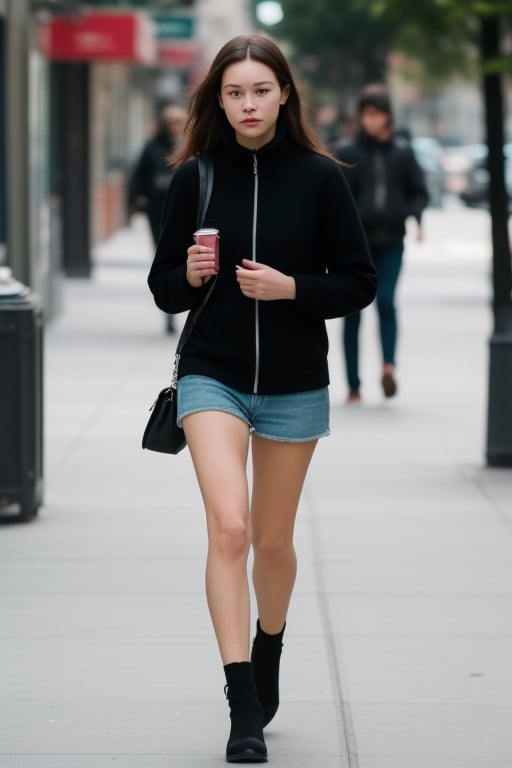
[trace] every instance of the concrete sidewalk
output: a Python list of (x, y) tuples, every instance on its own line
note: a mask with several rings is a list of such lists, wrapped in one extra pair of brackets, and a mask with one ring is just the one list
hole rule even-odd
[[(286, 634), (282, 670), (282, 707), (267, 733), (270, 763), (278, 768), (504, 768), (512, 766), (512, 471), (484, 468), (487, 377), (487, 344), (491, 326), (486, 214), (462, 210), (449, 213), (429, 210), (426, 223), (433, 239), (420, 247), (409, 241), (400, 297), (401, 316), (399, 397), (386, 403), (380, 394), (375, 312), (366, 312), (363, 327), (364, 404), (346, 407), (339, 344), (339, 322), (331, 322), (332, 436), (320, 442), (308, 477), (297, 524), (299, 574)], [(203, 592), (205, 534), (202, 507), (187, 451), (174, 458), (141, 451), (140, 440), (152, 399), (168, 379), (175, 338), (164, 333), (164, 322), (145, 285), (152, 247), (143, 221), (97, 249), (94, 279), (65, 283), (65, 310), (46, 332), (46, 503), (34, 523), (0, 527), (0, 768), (180, 768), (223, 765), (229, 723), (223, 676)]]

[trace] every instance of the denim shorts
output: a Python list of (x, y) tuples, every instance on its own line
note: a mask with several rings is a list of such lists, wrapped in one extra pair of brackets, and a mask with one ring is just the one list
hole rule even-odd
[(239, 392), (212, 378), (200, 375), (187, 375), (179, 379), (177, 390), (178, 422), (180, 426), (185, 416), (202, 411), (222, 411), (238, 417), (248, 425), (251, 433), (267, 439), (286, 442), (305, 442), (329, 435), (329, 418), (330, 412), (328, 387), (308, 391), (275, 395), (263, 395)]

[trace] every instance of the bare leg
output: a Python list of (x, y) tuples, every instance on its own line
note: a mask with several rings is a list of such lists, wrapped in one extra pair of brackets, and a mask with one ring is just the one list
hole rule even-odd
[(317, 442), (288, 443), (269, 440), (254, 436), (252, 444), (253, 464), (253, 487), (251, 507), (252, 537), (254, 555), (253, 578), (261, 628), (269, 634), (277, 634), (283, 629), (296, 576), (296, 556), (293, 544), (293, 534), (296, 514), (306, 473)]
[(208, 537), (208, 553), (206, 569), (206, 591), (208, 604), (222, 660), (224, 665), (249, 660), (250, 608), (247, 575), (247, 560), (250, 543), (250, 533), (246, 471), (249, 437), (249, 428), (241, 419), (226, 413), (215, 411), (204, 411), (184, 417), (183, 424), (206, 510)]

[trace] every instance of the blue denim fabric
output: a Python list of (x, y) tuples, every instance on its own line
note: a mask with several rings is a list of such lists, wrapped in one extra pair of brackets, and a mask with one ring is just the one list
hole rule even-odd
[(178, 394), (178, 424), (182, 425), (182, 419), (195, 412), (211, 410), (221, 411), (232, 414), (246, 422), (251, 432), (261, 437), (284, 442), (303, 442), (329, 435), (329, 420), (330, 412), (328, 387), (303, 392), (275, 395), (263, 395), (239, 392), (214, 379), (198, 375), (188, 375), (179, 379), (177, 390)]
[[(383, 363), (395, 364), (395, 358), (397, 338), (397, 316), (395, 304), (395, 292), (402, 264), (403, 245), (390, 248), (373, 250), (372, 255), (378, 274), (377, 296), (375, 301), (378, 313)], [(351, 390), (359, 390), (361, 382), (359, 375), (359, 349), (358, 338), (361, 312), (346, 317), (343, 324), (343, 342), (348, 384)]]

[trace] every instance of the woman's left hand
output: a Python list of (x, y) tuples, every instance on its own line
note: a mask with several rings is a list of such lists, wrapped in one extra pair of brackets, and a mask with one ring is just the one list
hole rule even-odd
[(242, 259), (242, 265), (236, 267), (236, 278), (242, 292), (246, 297), (265, 301), (285, 299), (292, 300), (296, 297), (296, 288), (294, 278), (263, 264), (246, 259)]

